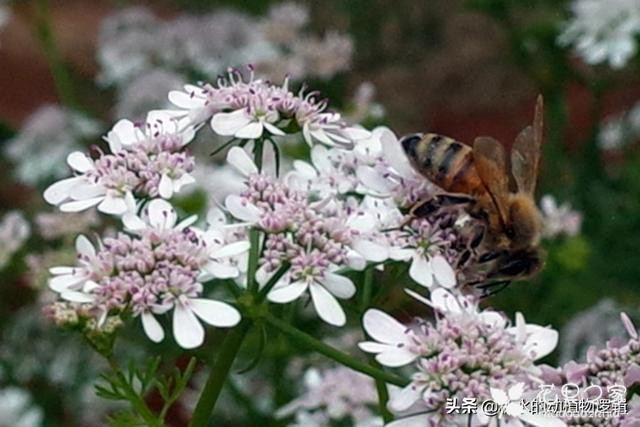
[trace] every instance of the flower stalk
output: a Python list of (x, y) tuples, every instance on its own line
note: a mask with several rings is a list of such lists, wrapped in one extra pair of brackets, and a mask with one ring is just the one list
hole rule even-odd
[[(385, 382), (375, 377), (376, 390), (378, 395), (378, 407), (385, 424), (393, 420), (393, 416), (386, 406), (389, 400), (389, 394)], [(374, 271), (372, 266), (364, 270), (361, 311), (363, 313), (370, 307), (371, 303), (373, 288)], [(369, 356), (369, 364), (376, 369), (380, 369), (380, 365), (376, 362), (374, 357)], [(366, 339), (369, 339), (368, 335), (364, 329), (363, 330)]]
[(373, 367), (318, 340), (267, 312), (261, 316), (267, 323), (287, 336), (295, 343), (315, 351), (339, 363), (373, 378), (391, 384), (401, 387), (405, 386), (410, 382), (406, 379), (378, 368)]
[(205, 427), (209, 424), (209, 420), (229, 373), (233, 363), (247, 334), (251, 328), (252, 322), (250, 319), (244, 319), (237, 327), (230, 331), (223, 341), (220, 347), (221, 351), (213, 364), (211, 371), (194, 410), (191, 422), (189, 427)]

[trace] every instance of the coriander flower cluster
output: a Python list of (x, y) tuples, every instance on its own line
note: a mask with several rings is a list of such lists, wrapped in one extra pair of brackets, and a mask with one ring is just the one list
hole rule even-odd
[(364, 213), (340, 199), (312, 201), (307, 193), (292, 188), (259, 170), (243, 149), (235, 147), (228, 152), (228, 162), (246, 177), (246, 186), (240, 194), (229, 195), (225, 201), (225, 207), (238, 220), (262, 230), (266, 233), (258, 280), (264, 286), (275, 272), (285, 264), (291, 267), (268, 293), (268, 300), (278, 303), (288, 303), (299, 298), (308, 290), (318, 315), (328, 323), (341, 327), (346, 321), (346, 316), (336, 299), (350, 299), (355, 293), (355, 287), (351, 280), (337, 273), (338, 268), (362, 269), (365, 265), (365, 256), (353, 248), (362, 231), (372, 222)]
[[(620, 397), (623, 402), (627, 401), (626, 392), (640, 385), (640, 341), (637, 330), (627, 315), (623, 312), (621, 316), (622, 322), (629, 336), (628, 340), (618, 337), (609, 340), (604, 348), (590, 347), (584, 362), (570, 361), (561, 368), (554, 369), (545, 367), (544, 374), (545, 384), (552, 384), (558, 387), (566, 384), (573, 385), (585, 395), (579, 397), (588, 400), (596, 398), (611, 398), (614, 393), (624, 393)], [(567, 424), (582, 426), (597, 425), (606, 427), (613, 426), (630, 427), (638, 425), (640, 421), (640, 398), (635, 394), (627, 403), (627, 412), (619, 416), (608, 419), (593, 419), (581, 417), (574, 417), (567, 420)], [(590, 395), (590, 390), (596, 393)], [(562, 399), (562, 396), (554, 396)]]
[(558, 40), (561, 45), (573, 45), (579, 56), (590, 64), (598, 64), (606, 62), (613, 68), (617, 69), (622, 68), (637, 52), (637, 38), (640, 33), (640, 5), (637, 0), (574, 0), (571, 6), (572, 17)]
[(67, 158), (67, 163), (78, 174), (58, 182), (50, 186), (44, 193), (45, 200), (51, 204), (58, 205), (63, 212), (77, 212), (96, 206), (100, 212), (116, 215), (122, 215), (135, 208), (135, 199), (162, 197), (168, 199), (181, 190), (183, 186), (193, 183), (194, 179), (190, 173), (194, 169), (195, 163), (193, 156), (184, 149), (194, 136), (193, 127), (183, 125), (168, 111), (155, 111), (148, 114), (144, 124), (139, 125), (125, 119), (119, 121), (107, 135), (105, 139), (109, 143), (110, 153), (99, 152), (95, 160), (80, 152), (72, 152)]
[[(410, 384), (392, 397), (389, 406), (398, 416), (398, 420), (389, 425), (396, 427), (419, 425), (457, 425), (459, 415), (446, 413), (445, 405), (448, 398), (476, 397), (481, 401), (491, 399), (491, 388), (504, 390), (521, 383), (529, 390), (536, 389), (542, 372), (535, 364), (536, 360), (547, 355), (555, 348), (558, 338), (557, 332), (548, 328), (525, 323), (522, 315), (518, 314), (515, 326), (511, 326), (501, 314), (487, 310), (481, 311), (473, 299), (441, 289), (432, 291), (430, 300), (412, 294), (432, 307), (436, 315), (433, 324), (419, 319), (406, 326), (380, 310), (371, 309), (366, 312), (363, 321), (366, 332), (374, 340), (361, 343), (360, 347), (364, 351), (375, 354), (378, 362), (388, 367), (398, 367), (412, 364), (414, 371)], [(532, 414), (526, 413), (520, 416), (521, 420), (537, 426), (549, 425), (544, 418), (540, 419)], [(475, 423), (485, 425), (489, 420), (480, 412)]]
[[(227, 257), (239, 254), (248, 249), (248, 243), (240, 241), (228, 243), (220, 241), (214, 229), (211, 234), (189, 226), (193, 218), (177, 223), (177, 214), (169, 203), (159, 198), (150, 202), (142, 217), (129, 217), (124, 222), (130, 232), (103, 239), (97, 248), (85, 237), (81, 235), (75, 240), (78, 259), (76, 266), (53, 267), (50, 271), (53, 276), (49, 284), (50, 288), (59, 293), (62, 299), (79, 305), (81, 314), (97, 320), (98, 328), (103, 325), (108, 315), (130, 313), (135, 317), (140, 317), (147, 336), (156, 343), (163, 340), (164, 332), (156, 316), (173, 310), (173, 333), (178, 344), (184, 348), (192, 348), (201, 345), (204, 339), (204, 330), (198, 319), (217, 327), (232, 327), (240, 321), (240, 314), (235, 308), (225, 303), (203, 298), (202, 275), (217, 277), (217, 264)], [(239, 274), (237, 270), (230, 267), (230, 277)]]
[(216, 84), (204, 84), (200, 86), (186, 85), (183, 91), (173, 91), (169, 93), (169, 99), (191, 123), (196, 124), (209, 120), (214, 132), (221, 136), (252, 140), (265, 136), (276, 137), (291, 133), (289, 129), (293, 126), (296, 133), (301, 130), (307, 143), (311, 145), (317, 142), (329, 145), (351, 145), (355, 139), (365, 137), (368, 133), (361, 129), (347, 125), (338, 113), (327, 111), (327, 100), (318, 99), (318, 93), (314, 92), (305, 93), (303, 88), (297, 95), (288, 90), (289, 80), (285, 79), (281, 87), (260, 79), (254, 79), (253, 67), (249, 67), (250, 75), (246, 80), (240, 71), (233, 69), (229, 71), (226, 77), (219, 78)]

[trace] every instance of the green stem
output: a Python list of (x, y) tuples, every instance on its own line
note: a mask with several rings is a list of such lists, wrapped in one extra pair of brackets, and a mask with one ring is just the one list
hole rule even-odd
[[(393, 420), (393, 416), (387, 407), (389, 396), (385, 382), (375, 377), (375, 383), (378, 396), (378, 404), (380, 413), (382, 416), (385, 424), (390, 422)], [(363, 314), (370, 306), (371, 304), (374, 274), (375, 274), (373, 267), (369, 267), (364, 271), (364, 275), (361, 310)], [(381, 367), (373, 356), (369, 355), (369, 364), (376, 369), (381, 369)], [(363, 333), (366, 338), (369, 337), (363, 327)]]
[(262, 302), (266, 297), (270, 291), (282, 277), (288, 271), (290, 267), (290, 263), (284, 263), (275, 273), (269, 280), (260, 292), (258, 298), (257, 303)]
[(396, 375), (374, 367), (336, 349), (326, 344), (303, 332), (286, 322), (279, 319), (268, 313), (263, 313), (263, 318), (266, 322), (286, 335), (294, 342), (310, 349), (314, 350), (323, 355), (334, 360), (339, 363), (373, 378), (401, 387), (405, 386), (410, 382), (405, 379)]
[(36, 33), (48, 62), (60, 102), (67, 106), (78, 108), (73, 89), (72, 79), (64, 63), (61, 55), (57, 47), (54, 35), (52, 30), (48, 0), (38, 0), (37, 4)]
[(256, 280), (255, 276), (258, 266), (259, 257), (260, 253), (260, 233), (258, 229), (252, 228), (249, 233), (250, 246), (250, 250), (248, 262), (247, 277), (248, 283), (247, 288), (250, 293), (256, 293), (258, 289), (258, 284)]
[(261, 139), (256, 139), (254, 143), (254, 161), (259, 171), (262, 171), (263, 161), (263, 157), (264, 141)]
[(196, 405), (190, 425), (190, 427), (206, 427), (209, 423), (209, 418), (214, 408), (223, 387), (232, 365), (249, 330), (252, 324), (251, 320), (245, 318), (240, 324), (228, 333), (221, 345), (221, 350), (214, 364)]

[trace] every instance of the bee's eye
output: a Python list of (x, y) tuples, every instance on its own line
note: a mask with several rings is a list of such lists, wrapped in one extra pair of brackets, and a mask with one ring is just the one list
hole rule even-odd
[(419, 142), (422, 140), (423, 136), (422, 134), (414, 134), (403, 137), (400, 142), (406, 155), (411, 158), (411, 157), (415, 157), (416, 153), (416, 148)]

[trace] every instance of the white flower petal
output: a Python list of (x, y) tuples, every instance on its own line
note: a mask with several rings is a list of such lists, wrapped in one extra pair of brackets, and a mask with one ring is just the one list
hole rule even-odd
[(205, 271), (215, 278), (223, 279), (228, 278), (236, 278), (239, 274), (239, 270), (235, 266), (222, 263), (214, 261), (209, 261), (204, 267)]
[(141, 135), (139, 131), (137, 131), (134, 123), (127, 119), (123, 119), (118, 121), (108, 133), (106, 139), (109, 144), (110, 148), (113, 153), (116, 153), (120, 151), (123, 145), (128, 146), (136, 143)]
[(375, 263), (384, 261), (389, 257), (389, 253), (386, 247), (377, 243), (364, 239), (355, 239), (352, 244), (352, 248), (360, 254), (367, 260)]
[(203, 100), (200, 98), (192, 96), (192, 94), (186, 92), (180, 91), (174, 90), (176, 91), (169, 91), (168, 98), (171, 103), (180, 108), (186, 109), (190, 109), (201, 108), (204, 106)]
[(50, 204), (57, 205), (69, 198), (69, 194), (72, 188), (73, 188), (80, 183), (86, 181), (84, 177), (79, 176), (65, 179), (57, 182), (49, 186), (45, 191), (43, 195), (44, 199)]
[(65, 291), (60, 294), (61, 298), (71, 302), (82, 303), (88, 303), (93, 302), (94, 298), (90, 295), (82, 292), (74, 291)]
[(222, 136), (228, 136), (235, 135), (237, 131), (250, 123), (252, 118), (243, 108), (242, 109), (227, 113), (222, 112), (214, 114), (211, 120), (211, 126), (214, 132)]
[(243, 139), (256, 139), (262, 136), (264, 127), (262, 122), (254, 121), (241, 128), (235, 133), (235, 137)]
[(330, 324), (336, 326), (343, 326), (346, 322), (346, 317), (342, 308), (333, 295), (320, 285), (315, 283), (310, 283), (310, 291), (314, 307), (317, 313), (321, 319)]
[(417, 357), (417, 355), (406, 348), (402, 347), (400, 348), (392, 348), (387, 351), (380, 353), (376, 355), (376, 360), (384, 366), (391, 367), (401, 367), (413, 362)]
[(99, 211), (107, 214), (118, 215), (124, 214), (127, 210), (127, 205), (125, 201), (123, 196), (118, 197), (107, 194), (102, 202), (97, 206)]
[(432, 271), (437, 283), (441, 286), (447, 288), (451, 288), (455, 286), (457, 282), (456, 279), (456, 275), (454, 270), (443, 256), (439, 255), (435, 255), (431, 260), (431, 267)]
[(84, 173), (90, 170), (94, 169), (94, 165), (92, 161), (82, 152), (77, 151), (70, 153), (67, 157), (67, 162), (69, 166), (73, 169), (78, 172)]
[(237, 241), (220, 247), (213, 250), (208, 255), (213, 258), (219, 258), (236, 256), (249, 250), (250, 246), (250, 241)]
[(356, 290), (355, 286), (352, 281), (348, 278), (334, 273), (329, 272), (325, 272), (324, 277), (318, 281), (325, 287), (325, 288), (335, 296), (342, 299), (346, 299), (351, 298), (355, 294)]
[(307, 289), (307, 283), (303, 281), (299, 281), (281, 286), (277, 286), (272, 289), (269, 293), (267, 297), (269, 301), (276, 303), (288, 303), (295, 300), (301, 296), (303, 292)]
[(166, 174), (162, 174), (158, 187), (158, 192), (161, 197), (165, 199), (170, 199), (173, 195), (173, 183), (171, 178)]
[(81, 182), (77, 185), (70, 189), (69, 193), (69, 197), (74, 200), (83, 200), (90, 199), (102, 196), (106, 193), (106, 189), (100, 185), (95, 184), (87, 181), (85, 182)]
[(148, 226), (141, 218), (136, 215), (132, 213), (128, 213), (122, 216), (122, 220), (124, 227), (128, 230), (134, 232), (138, 231), (143, 230)]
[(201, 345), (204, 341), (204, 328), (190, 309), (181, 303), (177, 303), (174, 308), (173, 317), (173, 334), (177, 342), (182, 348), (189, 349), (195, 348)]
[(544, 357), (552, 352), (557, 346), (559, 335), (557, 331), (553, 329), (536, 325), (527, 325), (527, 333), (528, 335), (525, 346), (524, 351), (533, 357), (534, 360)]
[(415, 253), (409, 271), (410, 277), (419, 284), (428, 288), (431, 288), (433, 284), (433, 276), (430, 262), (424, 256), (419, 253)]
[(411, 383), (392, 396), (389, 402), (389, 407), (392, 411), (396, 412), (400, 412), (404, 411), (408, 409), (420, 398), (422, 394), (422, 390)]
[(60, 275), (73, 274), (76, 269), (75, 267), (63, 266), (55, 266), (57, 267), (52, 267), (48, 270), (50, 274), (55, 275)]
[(83, 275), (63, 275), (50, 278), (48, 282), (49, 288), (54, 291), (60, 293), (68, 290), (71, 288), (75, 287), (85, 281), (86, 277)]
[(384, 157), (395, 170), (400, 175), (404, 177), (412, 176), (415, 173), (402, 148), (402, 147), (397, 138), (389, 128), (383, 128), (382, 132), (379, 135), (382, 146)]
[(236, 325), (240, 322), (241, 318), (239, 311), (230, 305), (223, 302), (205, 299), (194, 298), (190, 300), (192, 311), (201, 319), (208, 324), (219, 327), (231, 327)]
[(388, 181), (381, 175), (375, 170), (371, 167), (367, 166), (361, 166), (357, 168), (356, 173), (357, 176), (364, 186), (369, 188), (374, 191), (382, 195), (389, 194), (392, 188), (392, 184)]
[(83, 200), (68, 202), (64, 203), (60, 205), (60, 210), (63, 212), (78, 212), (89, 208), (97, 205), (104, 201), (104, 197), (101, 196), (99, 197)]
[(225, 200), (225, 206), (233, 216), (243, 221), (251, 223), (257, 223), (261, 218), (261, 210), (255, 206), (251, 204), (244, 203), (242, 198), (237, 195), (233, 194), (228, 196)]
[(82, 255), (92, 258), (94, 257), (96, 253), (95, 248), (91, 242), (86, 236), (82, 235), (78, 235), (75, 241), (75, 248), (76, 252)]
[(153, 314), (149, 312), (142, 312), (141, 317), (143, 328), (146, 334), (152, 341), (157, 343), (162, 341), (164, 338), (164, 332), (160, 324)]
[(266, 122), (263, 122), (264, 127), (273, 135), (282, 136), (286, 133), (279, 128), (270, 123), (265, 121)]
[(191, 175), (187, 173), (184, 173), (180, 178), (172, 180), (174, 193), (175, 192), (180, 192), (183, 187), (196, 183), (196, 179)]
[(148, 212), (149, 224), (155, 228), (160, 230), (173, 228), (177, 220), (177, 214), (171, 204), (165, 200), (161, 199), (153, 199), (148, 206)]
[(358, 343), (358, 347), (363, 351), (369, 353), (376, 353), (374, 354), (380, 353), (394, 349), (396, 347), (392, 345), (386, 344), (382, 344), (377, 342), (369, 341)]
[(231, 148), (228, 152), (226, 160), (231, 165), (244, 176), (247, 176), (258, 173), (258, 169), (254, 162), (245, 150), (240, 147), (236, 146)]
[(408, 342), (407, 327), (388, 314), (378, 309), (368, 309), (363, 317), (363, 326), (368, 335), (375, 340), (382, 343), (395, 345)]

